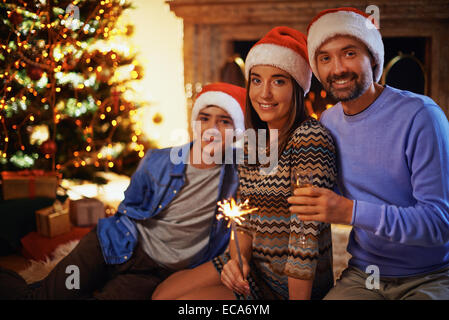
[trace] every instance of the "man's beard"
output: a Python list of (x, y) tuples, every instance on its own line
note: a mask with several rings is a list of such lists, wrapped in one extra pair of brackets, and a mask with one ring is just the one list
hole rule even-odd
[[(353, 100), (359, 97), (368, 89), (372, 82), (372, 79), (370, 79), (369, 74), (363, 73), (361, 79), (356, 73), (352, 72), (346, 72), (337, 76), (333, 76), (329, 75), (326, 80), (325, 87), (326, 91), (331, 94), (331, 95), (335, 100), (344, 102), (348, 101)], [(350, 79), (352, 85), (345, 89), (338, 89), (334, 88), (332, 84), (335, 81), (342, 80), (345, 79)]]

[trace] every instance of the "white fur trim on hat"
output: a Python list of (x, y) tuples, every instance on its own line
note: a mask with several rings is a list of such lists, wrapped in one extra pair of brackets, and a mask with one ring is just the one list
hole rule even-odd
[(253, 47), (248, 54), (245, 63), (245, 75), (247, 80), (249, 80), (249, 73), (252, 67), (258, 65), (267, 65), (276, 67), (289, 73), (298, 83), (304, 89), (304, 95), (306, 95), (310, 89), (311, 81), (311, 71), (307, 61), (299, 54), (289, 48), (274, 44), (267, 43), (263, 43)]
[(239, 102), (235, 98), (228, 94), (220, 91), (208, 91), (201, 94), (196, 100), (193, 107), (191, 119), (192, 123), (192, 128), (194, 128), (194, 121), (196, 121), (199, 113), (204, 108), (212, 105), (217, 106), (225, 110), (231, 117), (233, 121), (236, 133), (243, 133), (245, 130), (243, 110), (241, 109), (245, 106), (240, 106)]
[(338, 11), (325, 14), (313, 23), (310, 27), (308, 33), (308, 51), (309, 61), (313, 72), (320, 82), (317, 70), (315, 53), (327, 39), (339, 35), (349, 35), (355, 37), (364, 43), (373, 56), (377, 65), (374, 71), (373, 77), (375, 82), (379, 81), (383, 72), (384, 56), (384, 47), (381, 35), (369, 19), (360, 14), (350, 11)]

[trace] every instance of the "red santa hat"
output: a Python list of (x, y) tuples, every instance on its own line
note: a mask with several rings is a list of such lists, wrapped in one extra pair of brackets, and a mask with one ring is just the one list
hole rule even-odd
[(304, 91), (304, 95), (308, 92), (310, 88), (312, 72), (308, 63), (306, 36), (297, 30), (284, 26), (280, 26), (272, 29), (252, 47), (247, 56), (245, 63), (245, 76), (248, 81), (251, 68), (257, 65), (267, 65), (276, 67), (287, 72), (294, 78)]
[(376, 64), (373, 77), (377, 83), (380, 79), (383, 71), (384, 57), (384, 47), (381, 35), (376, 26), (367, 14), (354, 8), (346, 7), (330, 9), (321, 12), (312, 20), (308, 27), (308, 37), (307, 37), (309, 61), (313, 72), (320, 81), (317, 71), (315, 53), (326, 40), (338, 35), (348, 35), (356, 38), (366, 45), (373, 57)]
[(205, 85), (197, 96), (192, 109), (192, 129), (194, 126), (194, 121), (196, 121), (200, 111), (205, 108), (212, 105), (217, 106), (223, 109), (230, 115), (233, 120), (235, 130), (238, 134), (245, 132), (244, 118), (244, 114), (246, 95), (246, 89), (235, 85), (220, 82)]

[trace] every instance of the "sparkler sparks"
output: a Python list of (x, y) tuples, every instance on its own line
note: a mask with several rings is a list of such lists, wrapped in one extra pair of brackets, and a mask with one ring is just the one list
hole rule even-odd
[[(243, 263), (238, 239), (236, 229), (236, 224), (241, 224), (245, 220), (243, 216), (252, 212), (259, 208), (249, 208), (249, 201), (248, 199), (244, 202), (238, 205), (232, 197), (230, 200), (231, 201), (225, 200), (216, 204), (220, 207), (218, 209), (221, 213), (216, 217), (219, 219), (224, 219), (229, 221), (227, 227), (231, 227), (232, 232), (231, 237), (235, 242), (235, 246), (237, 251), (237, 254), (240, 270), (243, 274)], [(245, 299), (247, 298), (245, 295)]]
[(239, 225), (245, 220), (243, 216), (257, 210), (257, 208), (249, 208), (249, 201), (248, 199), (244, 202), (238, 205), (232, 197), (230, 200), (225, 200), (222, 202), (218, 202), (219, 209), (218, 209), (221, 213), (216, 217), (219, 219), (223, 219), (228, 220), (228, 228), (233, 221)]

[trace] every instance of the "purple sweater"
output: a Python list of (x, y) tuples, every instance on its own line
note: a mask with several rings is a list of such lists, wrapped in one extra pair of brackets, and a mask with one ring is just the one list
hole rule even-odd
[(340, 102), (322, 114), (321, 121), (330, 131), (336, 143), (338, 162), (338, 186), (341, 194), (354, 201), (352, 224), (353, 226), (348, 245), (348, 252), (353, 256), (348, 264), (364, 271), (368, 265), (378, 265), (382, 277), (399, 277), (423, 274), (449, 266), (449, 123), (443, 111), (428, 97), (386, 86), (380, 96), (364, 111), (354, 116), (345, 116)]

